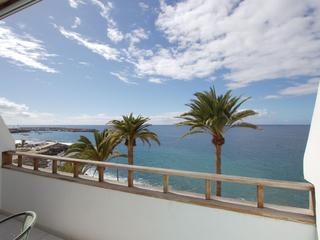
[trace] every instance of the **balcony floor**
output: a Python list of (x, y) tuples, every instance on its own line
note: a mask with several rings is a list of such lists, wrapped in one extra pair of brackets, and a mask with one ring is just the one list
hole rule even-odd
[[(6, 240), (10, 240), (14, 238), (12, 237), (17, 235), (16, 234), (17, 230), (21, 227), (21, 223), (19, 221), (15, 220), (10, 220), (6, 223), (4, 223), (0, 225), (0, 233), (1, 239)], [(48, 233), (35, 227), (31, 230), (31, 232), (29, 236), (29, 240), (64, 240)], [(0, 215), (0, 219), (2, 219), (6, 217), (5, 215), (1, 214)]]

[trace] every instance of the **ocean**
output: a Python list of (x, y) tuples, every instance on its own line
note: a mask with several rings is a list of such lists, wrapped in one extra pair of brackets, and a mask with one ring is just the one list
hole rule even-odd
[[(303, 157), (309, 130), (309, 125), (262, 125), (262, 130), (240, 129), (232, 129), (224, 135), (226, 140), (222, 150), (222, 170), (223, 174), (294, 181), (304, 181), (303, 174)], [(170, 125), (164, 126), (152, 126), (151, 130), (157, 133), (161, 142), (160, 146), (154, 144), (150, 147), (138, 141), (134, 155), (134, 164), (148, 166), (193, 171), (214, 173), (214, 149), (209, 135), (193, 135), (182, 139), (181, 136), (186, 132), (187, 128)], [(271, 188), (266, 188), (265, 197), (265, 202), (301, 207), (308, 207), (308, 193), (299, 191)], [(84, 135), (92, 139), (92, 133), (48, 132), (36, 133), (32, 132), (25, 134), (13, 134), (15, 139), (37, 140), (49, 140), (72, 143), (77, 141), (80, 135)], [(222, 190), (222, 196), (231, 197), (255, 201), (256, 187), (254, 186), (229, 183), (223, 183)], [(190, 178), (170, 177), (170, 187), (174, 189), (200, 193), (204, 193), (204, 181)], [(157, 175), (136, 173), (135, 180), (144, 185), (161, 186), (163, 177)], [(93, 128), (101, 130), (107, 126), (63, 126), (62, 127), (78, 127)], [(114, 178), (117, 174), (115, 170), (106, 170), (106, 175)], [(120, 180), (126, 179), (126, 171), (118, 171)], [(113, 162), (126, 163), (126, 158), (112, 159)], [(126, 147), (122, 143), (117, 149), (126, 154)]]

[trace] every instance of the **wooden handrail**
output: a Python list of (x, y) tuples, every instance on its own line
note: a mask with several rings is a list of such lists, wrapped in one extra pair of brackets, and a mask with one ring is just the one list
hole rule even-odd
[(40, 159), (36, 157), (34, 157), (33, 160), (33, 166), (35, 171), (39, 170), (39, 163)]
[[(53, 160), (52, 163), (52, 172), (53, 174), (57, 174), (58, 170), (58, 165), (57, 160)], [(20, 155), (19, 155), (19, 156), (23, 157)]]
[[(305, 191), (309, 191), (309, 206), (308, 211), (315, 217), (315, 199), (314, 188), (311, 183), (267, 179), (215, 174), (167, 169), (162, 168), (131, 165), (107, 162), (102, 162), (89, 160), (55, 156), (44, 155), (26, 152), (18, 152), (11, 151), (9, 152), (4, 152), (2, 166), (13, 166), (12, 161), (13, 155), (18, 155), (18, 163), (17, 165), (18, 169), (23, 169), (23, 157), (27, 157), (33, 160), (33, 172), (40, 174), (39, 165), (40, 160), (52, 160), (52, 165), (51, 176), (59, 177), (58, 170), (58, 162), (68, 162), (72, 164), (73, 168), (73, 179), (80, 180), (79, 175), (80, 165), (86, 164), (95, 166), (99, 175), (98, 180), (100, 183), (104, 182), (104, 172), (106, 168), (122, 169), (133, 172), (139, 172), (163, 175), (162, 176), (162, 191), (166, 196), (170, 196), (169, 192), (169, 177), (174, 176), (185, 177), (204, 180), (205, 187), (204, 188), (204, 200), (211, 200), (215, 198), (211, 196), (212, 192), (212, 187), (211, 185), (212, 181), (222, 181), (256, 186), (256, 209), (264, 210), (265, 206), (269, 206), (269, 204), (265, 204), (264, 199), (265, 187), (270, 187), (288, 189)], [(292, 210), (284, 210), (292, 214)], [(133, 186), (128, 186), (128, 189), (132, 189)], [(247, 211), (252, 213), (252, 210)], [(260, 213), (263, 215), (266, 213)]]
[(211, 185), (211, 181), (206, 179), (205, 182), (205, 198), (206, 200), (210, 200), (211, 198), (211, 190), (212, 192)]
[(77, 162), (73, 162), (73, 177), (75, 177), (75, 178), (79, 176), (79, 165), (81, 165)]
[(163, 191), (164, 193), (168, 193), (169, 191), (169, 176), (167, 175), (163, 175)]
[(313, 190), (313, 186), (311, 183), (303, 182), (286, 181), (282, 180), (276, 180), (260, 178), (255, 178), (238, 176), (214, 174), (198, 172), (186, 171), (169, 169), (154, 167), (150, 167), (134, 165), (121, 164), (119, 163), (103, 162), (88, 160), (71, 158), (54, 156), (36, 154), (32, 153), (24, 152), (10, 152), (9, 154), (34, 158), (41, 159), (57, 160), (66, 162), (87, 164), (92, 165), (99, 167), (112, 168), (131, 170), (135, 172), (140, 172), (157, 174), (162, 175), (175, 176), (186, 177), (205, 180), (230, 182), (243, 184), (250, 185), (258, 185), (270, 187), (296, 190), (309, 191)]
[(97, 167), (98, 174), (99, 178), (98, 176), (99, 182), (103, 182), (104, 180), (104, 174), (105, 168), (100, 166)]
[(22, 160), (22, 156), (20, 155), (18, 155), (18, 167), (22, 167), (23, 163)]
[(262, 185), (257, 185), (257, 207), (259, 208), (263, 208), (264, 206), (264, 186)]

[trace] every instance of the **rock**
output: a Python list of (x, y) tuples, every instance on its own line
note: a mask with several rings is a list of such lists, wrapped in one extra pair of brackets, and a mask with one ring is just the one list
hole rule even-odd
[(53, 145), (48, 146), (50, 147), (44, 148), (43, 148), (39, 151), (36, 152), (39, 154), (41, 154), (55, 156), (61, 153), (66, 151), (68, 149), (68, 145), (63, 144), (59, 143), (57, 143)]
[[(60, 155), (58, 156), (63, 156), (63, 153), (68, 149), (68, 145), (59, 143), (51, 142), (39, 142), (37, 143), (24, 143), (23, 147), (21, 143), (16, 145), (18, 151), (28, 152), (33, 153), (45, 155), (55, 156)], [(46, 168), (50, 166), (51, 162), (51, 160), (41, 159), (39, 162), (39, 167), (44, 168)], [(33, 164), (33, 158), (28, 157), (24, 156), (23, 159), (23, 164), (28, 165), (32, 166)]]

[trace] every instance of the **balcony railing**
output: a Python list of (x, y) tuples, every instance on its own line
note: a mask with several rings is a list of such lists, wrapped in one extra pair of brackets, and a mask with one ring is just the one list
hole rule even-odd
[[(43, 155), (25, 152), (4, 152), (2, 156), (2, 167), (17, 170), (49, 177), (57, 178), (107, 188), (166, 199), (223, 209), (281, 219), (314, 224), (315, 220), (315, 192), (312, 184), (305, 182), (297, 182), (245, 177), (195, 172), (142, 166), (78, 159), (63, 157)], [(105, 181), (104, 172), (106, 168), (127, 170), (127, 171), (161, 175), (163, 179), (161, 191), (154, 189), (146, 189), (139, 187), (132, 187)], [(265, 203), (264, 198), (265, 187), (279, 188), (286, 189), (305, 191), (309, 192), (309, 207), (308, 209), (270, 204)], [(256, 202), (212, 196), (212, 189), (211, 182), (218, 181), (242, 184), (247, 185), (256, 185)], [(204, 180), (205, 191), (202, 196), (198, 194), (193, 194), (182, 192), (171, 191), (169, 185), (171, 176), (176, 176)], [(98, 179), (88, 177), (79, 175), (79, 170), (80, 164), (84, 164), (96, 167), (98, 174)], [(58, 171), (58, 163), (65, 162), (71, 163), (73, 167), (73, 174)], [(52, 161), (51, 170), (40, 168), (39, 164), (40, 160), (47, 160)], [(32, 159), (33, 163), (33, 168), (24, 164), (24, 158)], [(17, 160), (13, 164), (13, 158)]]

